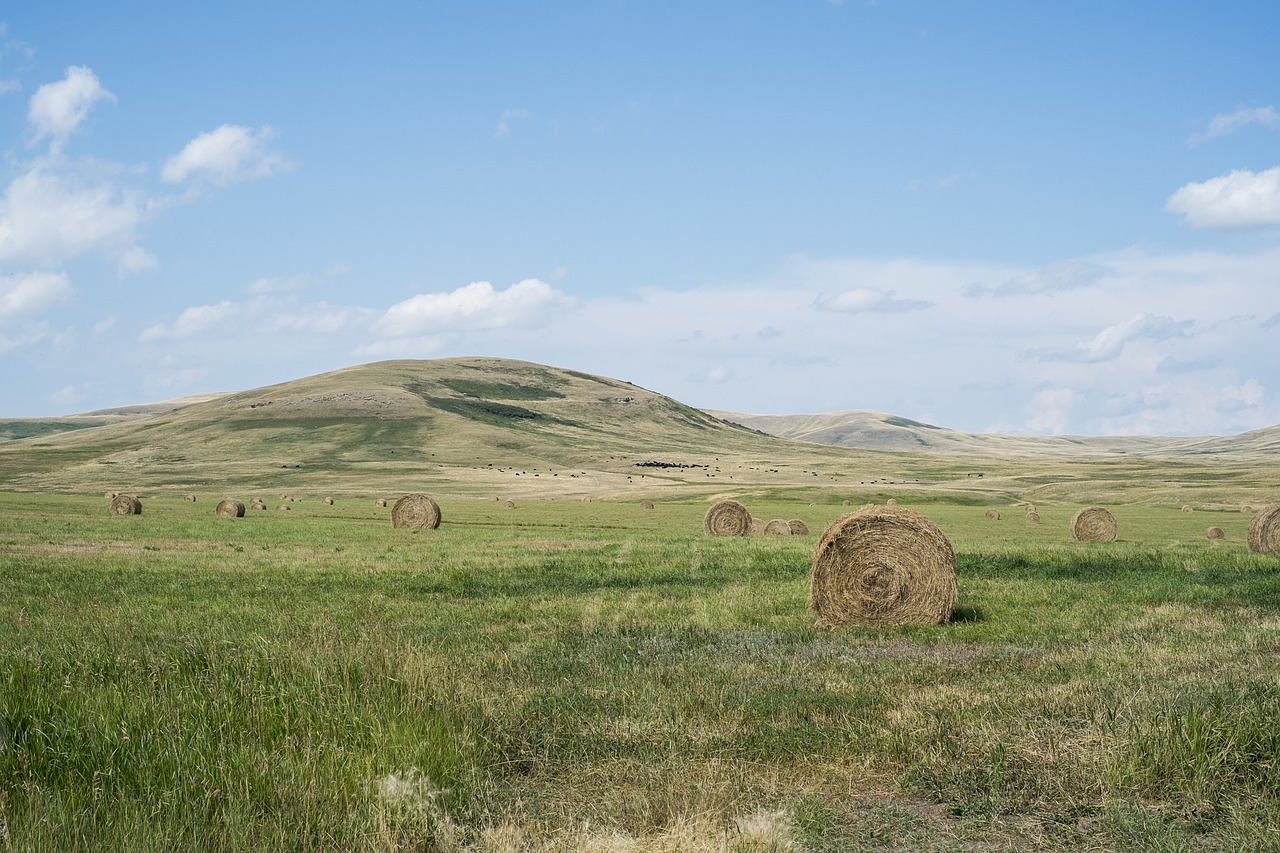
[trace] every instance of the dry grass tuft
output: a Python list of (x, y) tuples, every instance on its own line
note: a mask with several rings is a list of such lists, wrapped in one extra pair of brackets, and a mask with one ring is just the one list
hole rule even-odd
[(937, 624), (948, 621), (957, 596), (956, 561), (950, 542), (935, 524), (918, 511), (899, 507), (871, 507), (845, 516), (832, 523), (822, 534), (816, 550), (810, 574), (810, 606), (816, 611), (819, 625), (829, 627), (859, 624), (886, 626), (906, 624)]

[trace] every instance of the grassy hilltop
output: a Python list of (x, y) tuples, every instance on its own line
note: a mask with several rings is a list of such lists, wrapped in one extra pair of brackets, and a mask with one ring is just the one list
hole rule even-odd
[[(622, 381), (524, 362), (481, 357), (418, 361), (389, 361), (359, 366), (67, 432), (0, 443), (0, 489), (91, 494), (114, 490), (175, 494), (209, 491), (320, 493), (366, 496), (408, 491), (511, 498), (663, 497), (681, 495), (763, 497), (780, 492), (808, 501), (902, 498), (1001, 504), (1023, 500), (1071, 503), (1113, 502), (1225, 508), (1264, 503), (1280, 477), (1275, 454), (1258, 451), (1258, 442), (1151, 455), (1129, 454), (1077, 445), (1075, 454), (1036, 451), (1034, 442), (954, 443), (948, 453), (904, 452), (900, 441), (886, 443), (890, 451), (834, 447), (765, 435)], [(894, 418), (898, 430), (913, 423)]]

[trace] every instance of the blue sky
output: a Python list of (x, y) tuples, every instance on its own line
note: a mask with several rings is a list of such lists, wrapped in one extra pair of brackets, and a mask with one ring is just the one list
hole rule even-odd
[(1280, 52), (1280, 6), (1258, 2), (1164, 4), (781, 0), (774, 2), (448, 2), (102, 3), (53, 1), (0, 10), (0, 416), (38, 416), (255, 387), (378, 359), (481, 355), (517, 358), (629, 380), (695, 406), (764, 414), (876, 409), (961, 430), (1075, 434), (1228, 434), (1280, 422)]

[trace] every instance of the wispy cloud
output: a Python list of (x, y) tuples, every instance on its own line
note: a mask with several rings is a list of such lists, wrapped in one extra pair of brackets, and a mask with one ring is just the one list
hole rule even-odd
[(1193, 325), (1194, 321), (1176, 321), (1166, 316), (1158, 316), (1147, 313), (1138, 313), (1125, 320), (1104, 328), (1090, 340), (1081, 342), (1069, 349), (1047, 349), (1031, 354), (1043, 361), (1060, 361), (1090, 363), (1109, 361), (1118, 357), (1128, 344), (1139, 340), (1162, 341), (1186, 335)]
[(390, 337), (408, 337), (437, 332), (467, 329), (488, 329), (512, 326), (527, 326), (536, 324), (553, 312), (562, 311), (572, 306), (573, 300), (540, 279), (527, 279), (499, 291), (486, 281), (474, 282), (451, 292), (420, 294), (390, 307), (379, 324), (381, 330)]
[(1280, 167), (1258, 172), (1242, 169), (1198, 183), (1189, 183), (1178, 189), (1166, 202), (1165, 210), (1182, 215), (1188, 224), (1196, 228), (1244, 228), (1280, 225)]
[(529, 110), (521, 108), (505, 110), (501, 115), (495, 131), (494, 136), (499, 138), (511, 135), (511, 120), (526, 120), (530, 118), (531, 114)]
[(874, 288), (854, 288), (829, 297), (819, 297), (815, 302), (815, 306), (818, 310), (853, 314), (864, 313), (891, 313), (920, 310), (930, 307), (933, 303), (921, 300), (898, 298), (893, 290), (882, 290)]
[(276, 134), (272, 128), (264, 126), (256, 130), (238, 125), (224, 124), (212, 131), (200, 134), (166, 162), (161, 173), (162, 178), (169, 183), (179, 183), (196, 176), (218, 186), (226, 186), (250, 180), (263, 178), (290, 168), (291, 164), (283, 155), (271, 149), (270, 143)]
[(984, 296), (1003, 297), (1042, 294), (1053, 294), (1094, 285), (1108, 273), (1107, 268), (1093, 262), (1073, 260), (1051, 264), (1031, 272), (1015, 276), (995, 285), (976, 283), (970, 284), (964, 291), (966, 296)]
[(33, 145), (46, 138), (50, 139), (51, 153), (59, 153), (66, 140), (83, 122), (92, 106), (100, 101), (115, 101), (115, 96), (103, 87), (91, 69), (78, 66), (68, 68), (62, 80), (40, 86), (29, 102), (28, 120), (34, 130)]
[(1207, 140), (1228, 135), (1247, 125), (1255, 124), (1271, 128), (1280, 128), (1280, 116), (1272, 106), (1257, 108), (1248, 108), (1240, 106), (1233, 113), (1216, 115), (1204, 131), (1193, 134), (1187, 142), (1193, 146)]

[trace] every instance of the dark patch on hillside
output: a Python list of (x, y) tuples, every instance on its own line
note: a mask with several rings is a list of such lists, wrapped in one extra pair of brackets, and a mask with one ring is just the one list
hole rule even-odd
[(912, 420), (907, 418), (896, 416), (889, 416), (884, 419), (885, 423), (896, 426), (935, 430), (941, 430), (942, 428), (937, 426)]
[[(440, 380), (441, 384), (462, 395), (483, 400), (521, 400), (534, 401), (556, 399), (564, 399), (566, 395), (550, 388), (543, 386), (445, 378)], [(415, 388), (406, 389), (419, 393)]]
[(102, 422), (86, 422), (80, 423), (61, 421), (15, 420), (13, 421), (0, 421), (0, 441), (10, 441), (58, 434), (71, 431), (99, 426)]

